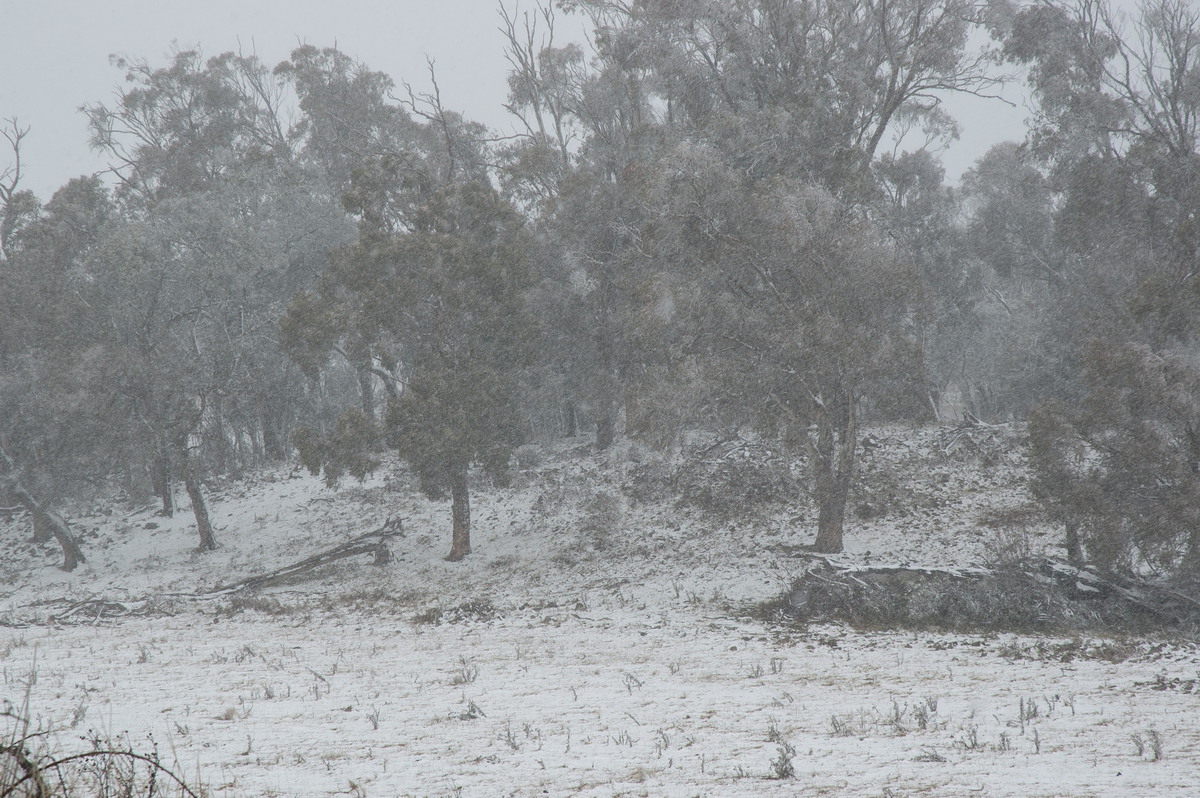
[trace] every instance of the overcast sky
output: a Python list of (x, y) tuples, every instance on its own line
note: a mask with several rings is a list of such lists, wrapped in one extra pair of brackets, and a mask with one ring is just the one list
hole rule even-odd
[[(510, 127), (501, 106), (506, 95), (505, 64), (496, 0), (188, 0), (0, 0), (0, 118), (16, 118), (31, 130), (23, 148), (24, 187), (31, 189), (44, 201), (69, 178), (101, 169), (104, 163), (88, 149), (85, 120), (78, 106), (111, 99), (123, 76), (108, 60), (111, 53), (146, 59), (154, 66), (166, 65), (174, 41), (182, 50), (198, 46), (208, 56), (234, 49), (256, 54), (270, 66), (282, 61), (299, 42), (321, 47), (335, 45), (372, 69), (387, 73), (398, 83), (406, 80), (420, 91), (429, 87), (425, 56), (434, 59), (445, 106), (491, 126)], [(962, 99), (951, 102), (951, 110), (964, 126), (962, 140), (943, 156), (949, 175), (955, 178), (994, 142), (1020, 137), (1025, 110), (1008, 108), (998, 101)], [(0, 151), (0, 171), (11, 163), (10, 154)], [(577, 24), (569, 17), (561, 25)]]

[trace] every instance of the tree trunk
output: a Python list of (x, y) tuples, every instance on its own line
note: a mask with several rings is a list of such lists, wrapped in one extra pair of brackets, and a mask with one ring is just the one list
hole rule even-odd
[(564, 437), (571, 438), (575, 437), (577, 433), (577, 416), (575, 402), (568, 399), (563, 406), (564, 432)]
[(615, 285), (607, 270), (603, 273), (602, 304), (599, 310), (599, 319), (595, 334), (598, 358), (597, 370), (598, 379), (595, 385), (596, 422), (596, 449), (604, 451), (615, 442), (618, 413), (618, 397), (621, 390), (617, 365), (617, 331), (614, 317), (617, 303)]
[(35, 530), (40, 528), (48, 531), (57, 541), (62, 549), (64, 560), (61, 567), (64, 571), (71, 572), (86, 559), (65, 521), (55, 513), (45, 508), (24, 488), (17, 474), (15, 464), (0, 444), (0, 486), (7, 489), (33, 517)]
[(839, 553), (843, 551), (845, 509), (855, 470), (857, 438), (856, 415), (853, 399), (847, 398), (836, 414), (824, 408), (820, 413), (816, 446), (810, 444), (810, 459), (815, 472), (815, 497), (819, 507), (818, 534), (812, 548), (817, 553)]
[(459, 561), (471, 553), (470, 534), (470, 506), (467, 474), (466, 467), (455, 469), (450, 478), (452, 499), (452, 545), (447, 560), (453, 562)]
[(276, 462), (288, 459), (285, 445), (286, 435), (280, 434), (273, 416), (266, 407), (264, 402), (260, 399), (259, 406), (259, 421), (261, 428), (263, 451), (265, 458), (269, 461)]
[(81, 549), (66, 523), (58, 514), (43, 507), (30, 495), (26, 494), (23, 503), (34, 519), (35, 526), (40, 525), (48, 529), (62, 549), (64, 559), (61, 566), (62, 570), (69, 572), (73, 571), (79, 563), (87, 561)]
[(1065, 544), (1067, 560), (1070, 565), (1077, 568), (1082, 568), (1084, 565), (1084, 560), (1081, 543), (1079, 535), (1078, 523), (1073, 519), (1068, 518), (1065, 523)]
[(152, 481), (155, 494), (159, 499), (162, 505), (161, 514), (166, 517), (173, 517), (176, 509), (173, 490), (169, 456), (165, 449), (161, 449), (156, 453), (152, 466)]
[(817, 537), (812, 547), (813, 551), (817, 553), (835, 554), (844, 551), (844, 529), (845, 499), (838, 500), (836, 496), (837, 486), (831, 489), (831, 495), (824, 497), (818, 496), (819, 508)]
[(374, 375), (367, 368), (359, 368), (357, 372), (357, 377), (360, 390), (360, 406), (363, 413), (368, 419), (374, 420), (376, 417), (376, 405), (374, 385)]
[[(38, 544), (50, 541), (54, 536), (53, 527), (53, 523), (48, 523), (45, 516), (31, 512), (33, 533), (32, 538), (32, 542)], [(30, 508), (26, 507), (27, 511)]]
[(608, 396), (602, 396), (598, 410), (596, 440), (596, 448), (602, 451), (607, 449), (614, 443), (616, 435), (616, 416), (614, 403)]
[(199, 540), (197, 551), (202, 552), (216, 550), (216, 543), (208, 512), (206, 501), (186, 443), (178, 445), (178, 454), (186, 490), (191, 501), (193, 511), (196, 521)]

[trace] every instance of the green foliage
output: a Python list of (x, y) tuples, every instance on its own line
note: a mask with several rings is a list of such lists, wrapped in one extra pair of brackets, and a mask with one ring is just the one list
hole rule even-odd
[(1054, 507), (1062, 521), (1076, 531), (1085, 556), (1105, 569), (1132, 571), (1148, 568), (1163, 573), (1193, 578), (1200, 577), (1200, 371), (1191, 358), (1179, 353), (1156, 353), (1144, 345), (1132, 344), (1115, 347), (1096, 344), (1087, 352), (1085, 376), (1088, 393), (1077, 409), (1060, 403), (1046, 403), (1031, 415), (1030, 432), (1037, 493)]
[(461, 517), (466, 521), (465, 473), (473, 463), (503, 481), (512, 451), (522, 442), (525, 429), (518, 412), (522, 374), (531, 364), (537, 327), (525, 303), (533, 283), (524, 218), (486, 183), (460, 173), (456, 180), (438, 185), (435, 173), (414, 179), (409, 160), (386, 157), (365, 163), (356, 170), (346, 204), (360, 215), (359, 241), (336, 254), (316, 293), (298, 295), (283, 322), (285, 343), (307, 371), (315, 369), (324, 353), (336, 347), (351, 357), (382, 363), (402, 384), (389, 399), (381, 430), (362, 413), (342, 415), (335, 435), (325, 438), (306, 430), (295, 439), (307, 464), (324, 467), (327, 480), (362, 469), (369, 451), (381, 438), (415, 469), (426, 492), (437, 497), (452, 489), (461, 499)]
[[(791, 176), (812, 180), (836, 191), (847, 189), (856, 193), (868, 184), (867, 171), (886, 134), (904, 121), (922, 129), (933, 139), (951, 132), (954, 126), (936, 102), (928, 102), (931, 90), (982, 90), (992, 84), (985, 60), (966, 49), (968, 31), (980, 18), (979, 6), (960, 0), (938, 4), (936, 13), (928, 4), (906, 0), (881, 6), (813, 0), (624, 4), (582, 0), (568, 4), (589, 9), (599, 22), (596, 38), (601, 62), (634, 74), (651, 74), (637, 89), (643, 97), (655, 93), (669, 111), (670, 122), (693, 131), (711, 146), (721, 148), (735, 169), (752, 177)], [(617, 85), (630, 87), (628, 78)]]
[(893, 376), (919, 379), (920, 366), (911, 323), (921, 287), (911, 261), (879, 231), (861, 211), (839, 202), (825, 190), (793, 180), (751, 181), (699, 150), (690, 150), (677, 155), (678, 167), (665, 170), (655, 192), (664, 207), (645, 243), (690, 265), (675, 284), (672, 316), (657, 320), (668, 329), (682, 326), (702, 364), (714, 401), (732, 404), (731, 412), (749, 415), (766, 432), (786, 428), (805, 429), (810, 421), (871, 394), (876, 380)]
[(373, 456), (381, 449), (381, 432), (377, 425), (359, 409), (353, 408), (344, 412), (337, 420), (334, 431), (326, 436), (304, 425), (293, 432), (292, 438), (302, 465), (314, 476), (323, 474), (326, 485), (335, 488), (346, 473), (361, 481), (372, 474), (380, 465), (379, 457)]
[(366, 158), (405, 149), (417, 133), (416, 126), (399, 106), (389, 100), (395, 82), (384, 73), (372, 71), (363, 64), (335, 47), (321, 48), (306, 44), (295, 49), (287, 60), (274, 67), (273, 76), (291, 86), (297, 95), (302, 115), (289, 132), (302, 142), (303, 154), (320, 169), (337, 195), (349, 188), (352, 171)]
[(1041, 404), (1029, 418), (1038, 492), (1055, 510), (1067, 529), (1068, 552), (1109, 569), (1147, 571), (1195, 578), (1200, 549), (1195, 530), (1200, 446), (1196, 437), (1200, 377), (1194, 363), (1196, 297), (1200, 289), (1194, 266), (1200, 245), (1193, 217), (1197, 202), (1197, 143), (1200, 139), (1200, 85), (1194, 65), (1200, 53), (1200, 18), (1185, 0), (1151, 0), (1124, 20), (1106, 0), (1007, 8), (998, 18), (1006, 57), (1027, 67), (1038, 110), (1029, 141), (1054, 192), (1051, 230), (1035, 262), (1054, 283), (1055, 300), (1044, 304), (1038, 357), (1058, 364), (1056, 379), (1074, 389), (1053, 391), (1065, 402)]
[(287, 312), (280, 321), (280, 346), (293, 360), (310, 380), (316, 380), (328, 359), (330, 351), (339, 339), (340, 326), (338, 318), (330, 306), (309, 292), (300, 292), (292, 298)]

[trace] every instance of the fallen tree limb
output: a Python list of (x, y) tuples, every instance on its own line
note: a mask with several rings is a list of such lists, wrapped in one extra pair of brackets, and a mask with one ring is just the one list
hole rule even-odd
[(303, 560), (267, 573), (257, 575), (195, 595), (202, 597), (212, 597), (236, 592), (246, 589), (265, 587), (292, 579), (300, 575), (345, 558), (361, 554), (371, 554), (375, 556), (373, 565), (384, 565), (392, 558), (385, 542), (402, 534), (402, 519), (389, 519), (381, 528), (364, 534), (344, 543), (311, 556)]
[(1072, 633), (1090, 631), (1137, 633), (1157, 629), (1191, 630), (1200, 628), (1200, 603), (1170, 586), (1101, 574), (1050, 559), (1033, 567), (1004, 569), (948, 570), (895, 567), (839, 567), (824, 561), (814, 562), (775, 607), (797, 622), (839, 621), (860, 628), (916, 628), (966, 632), (997, 631)]
[(88, 620), (95, 623), (105, 617), (118, 617), (130, 614), (132, 611), (126, 603), (101, 599), (79, 601), (73, 604), (66, 610), (51, 617), (53, 621), (60, 622), (70, 620), (74, 617), (85, 613), (91, 616)]
[(191, 593), (168, 593), (142, 599), (121, 602), (104, 599), (91, 599), (72, 603), (64, 611), (50, 616), (49, 620), (57, 623), (76, 621), (82, 617), (85, 622), (98, 623), (101, 619), (161, 612), (160, 599), (207, 599), (225, 596), (244, 590), (266, 587), (290, 580), (337, 561), (360, 554), (374, 554), (373, 565), (383, 565), (390, 561), (391, 555), (386, 542), (403, 534), (402, 519), (388, 519), (380, 528), (363, 534), (297, 562), (269, 572), (256, 575), (206, 591)]

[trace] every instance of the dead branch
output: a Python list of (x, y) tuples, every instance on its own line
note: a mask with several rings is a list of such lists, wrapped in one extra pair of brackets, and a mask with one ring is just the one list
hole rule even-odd
[(342, 559), (361, 554), (374, 554), (374, 565), (384, 565), (392, 558), (385, 541), (402, 535), (402, 519), (388, 519), (380, 529), (366, 533), (346, 542), (274, 571), (257, 575), (195, 595), (199, 597), (211, 597), (233, 593), (247, 589), (260, 588), (287, 581)]

